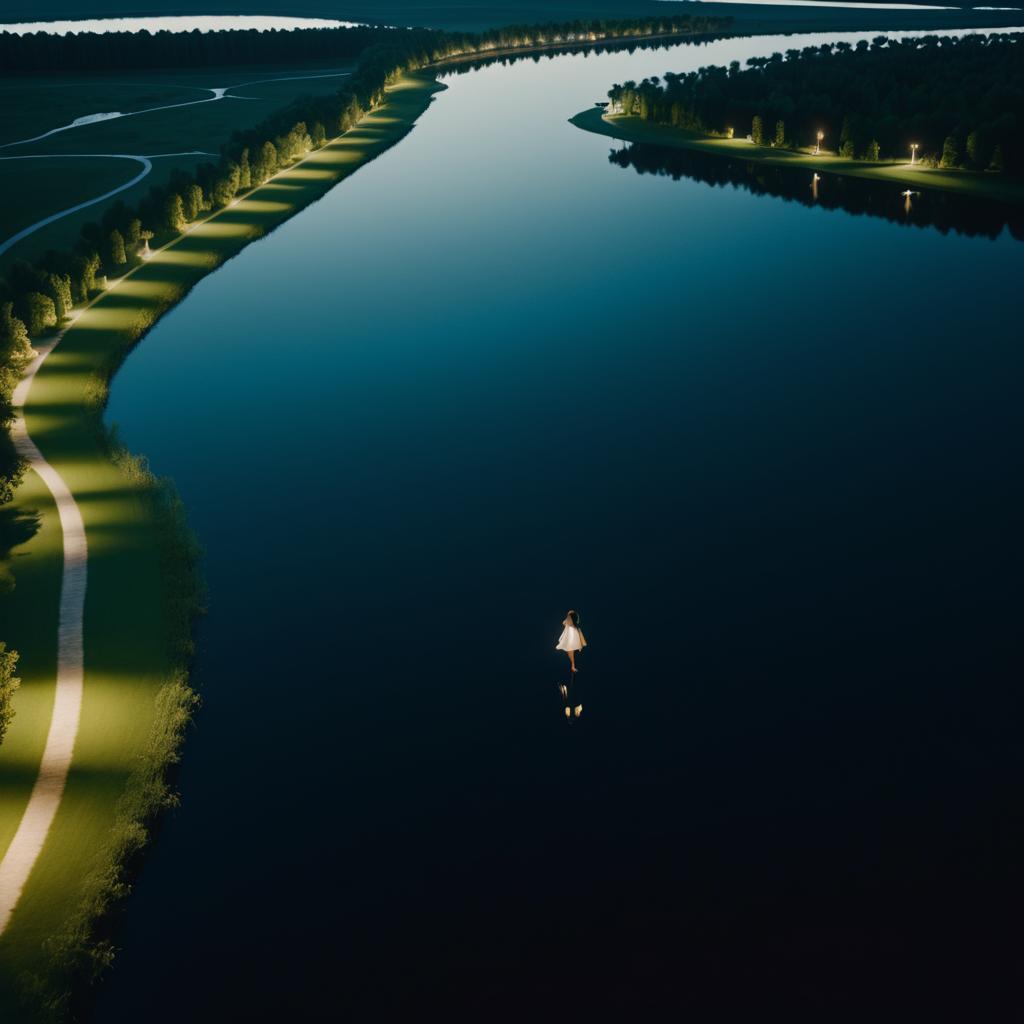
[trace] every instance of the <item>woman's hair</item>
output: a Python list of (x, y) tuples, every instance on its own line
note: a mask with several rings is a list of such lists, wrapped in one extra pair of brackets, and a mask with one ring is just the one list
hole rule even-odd
[(579, 618), (578, 613), (574, 610), (570, 609), (567, 616), (573, 626), (578, 626), (579, 622)]

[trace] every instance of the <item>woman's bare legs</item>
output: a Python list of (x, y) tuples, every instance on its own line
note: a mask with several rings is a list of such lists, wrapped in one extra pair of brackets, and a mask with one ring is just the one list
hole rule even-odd
[(570, 650), (567, 652), (569, 657), (571, 666), (571, 670), (574, 674), (577, 671), (574, 658), (575, 652), (576, 651)]

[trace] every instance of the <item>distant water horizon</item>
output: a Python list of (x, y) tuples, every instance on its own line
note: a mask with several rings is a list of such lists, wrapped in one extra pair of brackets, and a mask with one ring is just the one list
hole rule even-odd
[(21, 35), (40, 32), (50, 34), (128, 32), (190, 32), (196, 30), (204, 32), (227, 30), (293, 31), (299, 29), (357, 27), (360, 23), (335, 19), (261, 15), (202, 15), (198, 16), (160, 16), (109, 18), (69, 19), (15, 23), (3, 25), (2, 31)]

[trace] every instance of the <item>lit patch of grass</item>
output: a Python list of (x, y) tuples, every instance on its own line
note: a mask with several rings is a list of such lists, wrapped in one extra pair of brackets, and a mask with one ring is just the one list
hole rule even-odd
[(186, 251), (179, 249), (168, 249), (154, 253), (146, 263), (151, 266), (157, 266), (164, 264), (184, 265), (196, 268), (208, 268), (216, 265), (216, 255), (211, 251)]
[(250, 222), (228, 222), (221, 219), (196, 226), (190, 233), (192, 237), (201, 238), (215, 237), (219, 238), (230, 237), (246, 237), (251, 235), (255, 226)]
[(620, 115), (605, 117), (601, 108), (593, 108), (571, 117), (570, 123), (584, 130), (619, 140), (649, 143), (739, 158), (747, 162), (771, 166), (796, 167), (859, 178), (947, 191), (1024, 206), (1024, 185), (1002, 175), (911, 166), (907, 162), (890, 161), (879, 164), (843, 158), (825, 153), (816, 156), (810, 152), (782, 150), (752, 144), (744, 139), (728, 139), (704, 136), (684, 130)]
[[(332, 173), (328, 171), (321, 171), (310, 168), (300, 167), (283, 173), (280, 178), (294, 179), (299, 180), (311, 180), (315, 179), (320, 180), (329, 179), (333, 177)], [(245, 203), (250, 202), (246, 199)]]
[(292, 208), (292, 204), (277, 201), (248, 199), (242, 199), (234, 208), (234, 210), (244, 214), (251, 213), (281, 212)]

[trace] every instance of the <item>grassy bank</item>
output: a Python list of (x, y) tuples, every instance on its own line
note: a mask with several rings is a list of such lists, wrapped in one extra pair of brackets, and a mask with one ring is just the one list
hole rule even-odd
[[(194, 584), (168, 576), (170, 566), (195, 561), (182, 549), (181, 510), (138, 464), (113, 449), (99, 422), (108, 380), (137, 339), (204, 275), (310, 203), (406, 134), (440, 87), (429, 74), (403, 78), (387, 91), (386, 102), (347, 133), (193, 228), (116, 283), (77, 317), (38, 374), (25, 407), (26, 426), (48, 461), (65, 479), (82, 511), (89, 547), (89, 581), (85, 613), (85, 689), (75, 758), (57, 817), (9, 928), (0, 941), (0, 1020), (46, 1019), (38, 1000), (30, 1014), (18, 1000), (30, 990), (59, 1011), (73, 975), (88, 976), (105, 961), (110, 949), (91, 940), (93, 922), (123, 890), (122, 868), (144, 840), (147, 821), (168, 800), (163, 772), (173, 758), (193, 699), (181, 672), (188, 655), (188, 626), (196, 598)], [(0, 752), (0, 853), (9, 845), (35, 778), (53, 703), (54, 649), (62, 545), (53, 505), (37, 476), (30, 472), (16, 499), (19, 512), (40, 517), (40, 531), (13, 553), (19, 588), (2, 602), (6, 639), (21, 654), (17, 717)]]
[(907, 162), (886, 162), (872, 163), (842, 158), (826, 153), (816, 155), (753, 145), (744, 139), (730, 139), (702, 136), (682, 129), (650, 123), (639, 118), (604, 114), (602, 108), (595, 107), (571, 117), (570, 122), (581, 129), (616, 139), (693, 150), (752, 163), (855, 177), (913, 189), (934, 189), (1017, 205), (1024, 205), (1024, 183), (989, 173), (919, 167), (911, 167)]

